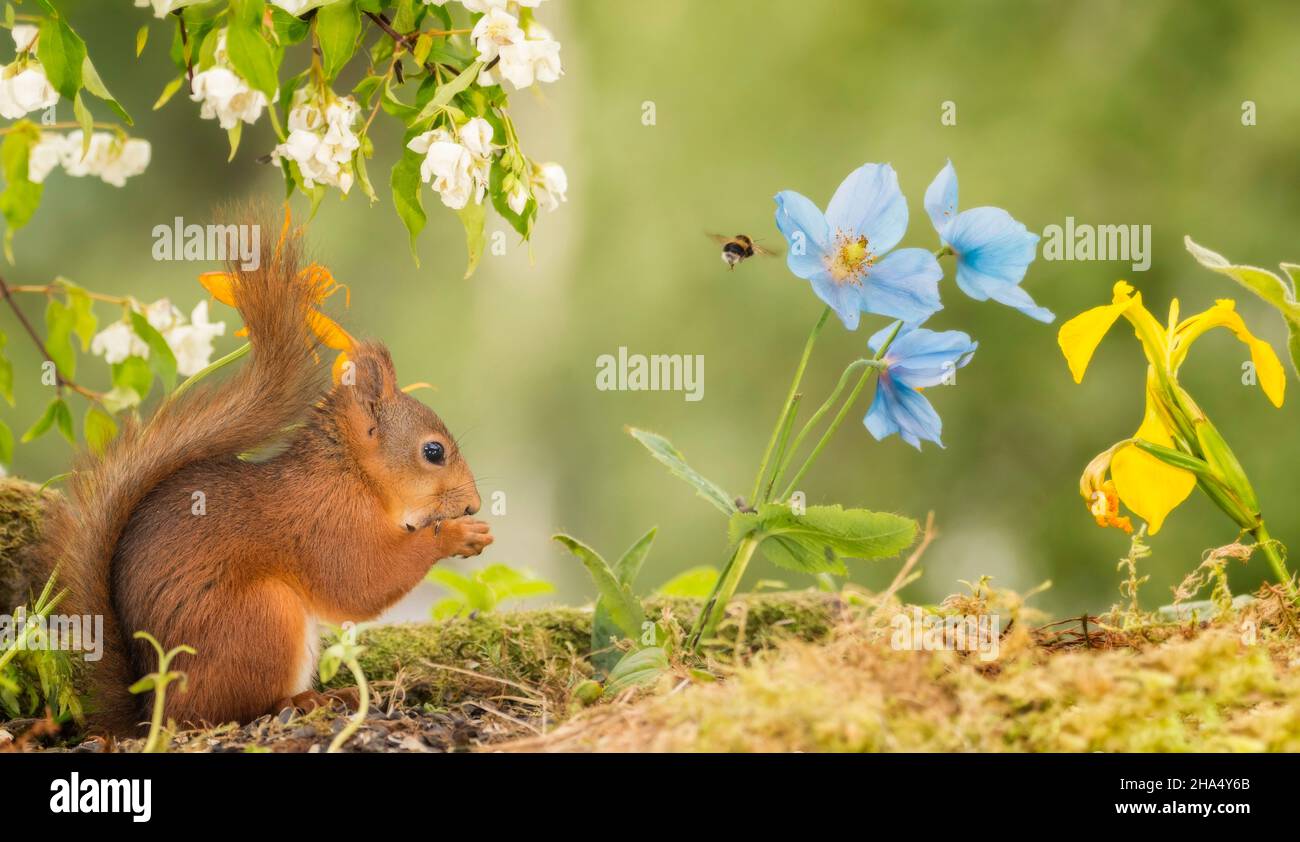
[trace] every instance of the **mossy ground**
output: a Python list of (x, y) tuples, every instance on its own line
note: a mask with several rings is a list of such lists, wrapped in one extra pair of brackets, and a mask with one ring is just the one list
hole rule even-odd
[[(898, 650), (891, 643), (891, 619), (912, 607), (887, 594), (790, 592), (742, 596), (735, 601), (705, 660), (676, 659), (656, 686), (583, 705), (573, 690), (590, 679), (590, 609), (560, 608), (476, 615), (442, 622), (376, 627), (364, 632), (362, 667), (378, 694), (370, 717), (346, 748), (356, 751), (518, 750), (553, 751), (1300, 751), (1300, 617), (1279, 591), (1263, 590), (1252, 603), (1234, 606), (1220, 576), (1213, 619), (1168, 619), (1131, 611), (1046, 623), (1018, 595), (979, 584), (934, 608), (940, 615), (1000, 614), (999, 658), (987, 663), (971, 652)], [(169, 748), (179, 751), (323, 751), (348, 715), (343, 710), (324, 708), (300, 715), (288, 710), (250, 724), (176, 734)], [(0, 578), (20, 602), (43, 580), (27, 550), (48, 499), (27, 482), (0, 481)], [(140, 741), (82, 741), (80, 728), (30, 720), (0, 723), (0, 750), (138, 750)], [(700, 606), (690, 600), (654, 600), (646, 614), (678, 629), (689, 626)], [(1212, 554), (1200, 579), (1189, 577), (1188, 594), (1208, 583), (1222, 554)], [(332, 686), (351, 683), (343, 670)]]

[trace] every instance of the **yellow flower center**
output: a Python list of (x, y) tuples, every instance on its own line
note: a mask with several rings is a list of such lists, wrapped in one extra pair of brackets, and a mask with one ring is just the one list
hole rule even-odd
[(860, 285), (863, 277), (874, 261), (874, 257), (869, 248), (867, 236), (861, 235), (854, 237), (839, 230), (835, 235), (835, 243), (826, 261), (828, 271), (837, 285), (851, 284)]

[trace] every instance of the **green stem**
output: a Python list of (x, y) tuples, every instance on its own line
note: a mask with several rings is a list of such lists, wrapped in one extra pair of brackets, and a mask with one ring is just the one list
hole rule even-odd
[(178, 385), (167, 399), (174, 400), (187, 390), (195, 383), (213, 372), (246, 355), (251, 349), (251, 343), (246, 343), (234, 351), (213, 362)]
[(367, 680), (357, 661), (354, 657), (347, 662), (348, 667), (357, 683), (359, 694), (358, 708), (347, 724), (336, 736), (329, 747), (327, 753), (338, 753), (364, 722), (368, 713), (370, 697)]
[(1263, 551), (1279, 582), (1285, 589), (1288, 595), (1293, 602), (1297, 599), (1297, 593), (1290, 573), (1281, 554), (1278, 550), (1278, 542), (1272, 539), (1262, 520), (1251, 532), (1259, 548)]
[(755, 505), (770, 498), (773, 487), (778, 480), (781, 468), (786, 460), (789, 450), (790, 436), (802, 397), (801, 393), (796, 395), (794, 400), (790, 403), (783, 424), (775, 454), (774, 466), (772, 475), (764, 486), (762, 498), (753, 501)]
[(766, 475), (772, 455), (784, 425), (786, 417), (795, 398), (816, 341), (832, 311), (828, 305), (823, 311), (808, 337), (786, 400), (770, 438), (755, 479), (750, 501), (753, 506), (761, 502), (759, 498), (763, 480)]
[(740, 542), (720, 575), (693, 626), (688, 639), (688, 645), (691, 650), (698, 650), (702, 640), (711, 636), (725, 613), (725, 609), (737, 589), (743, 575), (761, 539), (751, 535)]
[[(839, 411), (779, 498), (783, 500), (788, 499), (844, 420), (872, 375), (880, 371), (882, 367), (878, 365), (872, 365), (862, 374), (849, 396), (842, 405)], [(903, 321), (898, 321), (872, 359), (872, 363), (880, 363), (902, 327)]]
[[(777, 462), (771, 485), (775, 485), (784, 474), (795, 454), (797, 454), (807, 436), (838, 401), (854, 371), (862, 367), (872, 367), (880, 365), (877, 361), (868, 359), (859, 359), (846, 366), (836, 386), (830, 395), (816, 411), (796, 436), (793, 443)], [(771, 494), (770, 485), (767, 493), (769, 498)]]

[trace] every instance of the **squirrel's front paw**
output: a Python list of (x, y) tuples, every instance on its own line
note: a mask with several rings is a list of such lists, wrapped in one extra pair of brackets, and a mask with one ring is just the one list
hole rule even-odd
[(441, 522), (437, 531), (441, 557), (454, 556), (469, 557), (479, 555), (493, 540), (488, 523), (469, 517), (462, 517)]

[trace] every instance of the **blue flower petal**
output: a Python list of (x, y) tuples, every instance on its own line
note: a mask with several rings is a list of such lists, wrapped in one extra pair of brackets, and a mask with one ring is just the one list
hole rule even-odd
[(950, 160), (938, 174), (928, 187), (924, 199), (925, 207), (934, 227), (942, 239), (946, 228), (958, 215), (958, 183), (956, 174)]
[(869, 250), (875, 255), (882, 255), (891, 250), (902, 238), (908, 224), (908, 211), (905, 199), (899, 187), (896, 173), (889, 164), (865, 164), (849, 174), (837, 189), (828, 206), (825, 217), (833, 233), (841, 231), (853, 238), (862, 235), (867, 237)]
[(862, 289), (854, 284), (838, 284), (824, 271), (810, 279), (813, 290), (821, 300), (833, 309), (847, 330), (854, 331), (858, 328), (862, 304)]
[(969, 363), (978, 347), (978, 343), (972, 341), (969, 335), (960, 331), (935, 332), (923, 328), (907, 331), (899, 335), (886, 353), (889, 376), (896, 381), (915, 389), (935, 386), (949, 381), (953, 372)]
[(776, 204), (775, 219), (777, 226), (789, 244), (787, 259), (788, 267), (796, 276), (807, 279), (824, 270), (824, 256), (829, 238), (826, 218), (810, 199), (794, 191), (783, 191), (774, 196)]
[(864, 420), (865, 426), (878, 441), (897, 432), (903, 440), (919, 450), (921, 441), (931, 441), (943, 447), (941, 440), (942, 421), (927, 399), (919, 392), (884, 375), (880, 377), (874, 400)]
[(918, 324), (942, 308), (937, 285), (942, 277), (942, 269), (933, 254), (926, 249), (908, 248), (892, 252), (868, 270), (862, 284), (864, 310)]
[(1055, 318), (1051, 311), (1036, 305), (1028, 294), (1018, 286), (1035, 257), (1038, 235), (1031, 233), (1004, 210), (991, 207), (982, 207), (960, 213), (946, 230), (947, 240), (957, 255), (956, 283), (966, 294), (977, 300), (992, 299), (1008, 305), (1040, 321), (1051, 322)]

